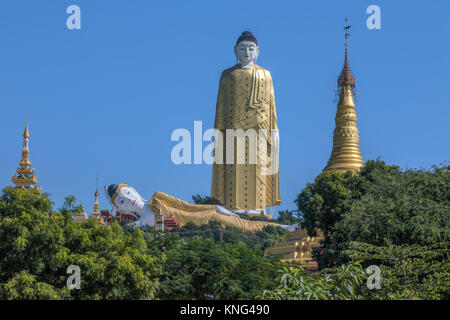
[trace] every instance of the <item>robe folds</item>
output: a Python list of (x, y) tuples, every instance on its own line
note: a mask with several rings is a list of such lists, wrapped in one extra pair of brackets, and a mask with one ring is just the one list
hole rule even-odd
[(182, 227), (188, 223), (192, 223), (198, 226), (207, 224), (211, 221), (216, 221), (220, 223), (222, 227), (233, 227), (243, 231), (251, 232), (260, 231), (267, 225), (278, 226), (277, 223), (265, 221), (257, 221), (242, 219), (238, 217), (222, 214), (217, 212), (217, 205), (202, 205), (189, 203), (178, 198), (169, 195), (160, 191), (154, 192), (154, 194), (148, 204), (151, 211), (156, 215), (163, 216), (169, 218), (175, 218), (178, 222), (180, 227)]
[[(221, 142), (215, 144), (211, 189), (211, 197), (218, 199), (222, 205), (231, 210), (254, 210), (265, 211), (267, 206), (277, 206), (281, 204), (278, 165), (278, 128), (273, 85), (271, 75), (269, 71), (255, 64), (250, 68), (242, 68), (239, 64), (225, 70), (221, 76), (217, 101), (214, 127), (221, 133)], [(239, 142), (236, 136), (227, 135), (227, 129), (242, 130), (248, 134), (253, 130), (256, 135), (256, 139), (244, 136)], [(261, 129), (265, 134), (265, 138), (261, 140)], [(219, 148), (223, 151), (218, 153)]]

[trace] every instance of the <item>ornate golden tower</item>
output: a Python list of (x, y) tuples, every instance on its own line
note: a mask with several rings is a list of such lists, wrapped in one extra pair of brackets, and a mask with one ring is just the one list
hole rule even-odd
[(25, 130), (23, 136), (23, 141), (22, 158), (16, 171), (18, 173), (13, 176), (11, 181), (19, 188), (30, 189), (36, 187), (37, 182), (37, 178), (34, 174), (34, 170), (31, 166), (31, 163), (29, 157), (29, 147), (28, 149), (29, 140), (30, 134), (29, 136), (28, 124), (26, 124)]
[(357, 127), (357, 116), (355, 110), (355, 104), (353, 99), (355, 86), (355, 79), (350, 69), (348, 61), (348, 46), (347, 39), (350, 34), (348, 32), (350, 26), (347, 25), (347, 19), (346, 17), (345, 36), (345, 60), (343, 69), (338, 79), (338, 88), (339, 98), (335, 120), (336, 125), (333, 138), (333, 147), (331, 155), (325, 170), (329, 170), (334, 169), (342, 171), (359, 171), (364, 164), (359, 145), (359, 135)]

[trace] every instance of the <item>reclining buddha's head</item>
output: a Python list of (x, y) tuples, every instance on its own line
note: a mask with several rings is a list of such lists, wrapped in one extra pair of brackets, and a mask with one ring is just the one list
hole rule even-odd
[(105, 192), (108, 199), (112, 205), (113, 209), (111, 214), (115, 217), (118, 211), (119, 213), (124, 214), (135, 216), (138, 220), (142, 215), (145, 208), (145, 201), (142, 197), (134, 188), (129, 186), (126, 184), (113, 184), (105, 187)]

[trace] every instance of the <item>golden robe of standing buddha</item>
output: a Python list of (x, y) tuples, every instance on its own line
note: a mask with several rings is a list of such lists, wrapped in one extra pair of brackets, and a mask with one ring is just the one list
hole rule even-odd
[[(265, 211), (267, 206), (277, 206), (281, 204), (278, 165), (278, 129), (272, 78), (269, 71), (255, 64), (259, 51), (256, 39), (249, 31), (242, 33), (235, 47), (235, 51), (239, 64), (223, 71), (220, 81), (215, 118), (215, 129), (220, 131), (223, 140), (222, 153), (218, 153), (216, 145), (212, 176), (211, 197), (218, 199), (227, 208), (233, 210), (252, 210)], [(242, 129), (245, 133), (256, 132), (255, 140), (247, 136), (242, 142), (242, 149), (236, 136), (227, 136), (227, 129)], [(261, 140), (260, 130), (266, 133), (265, 139)], [(231, 152), (232, 161), (228, 161)], [(261, 143), (265, 144), (266, 148), (261, 147)], [(237, 160), (241, 156), (243, 161)], [(245, 150), (245, 155), (241, 153)]]

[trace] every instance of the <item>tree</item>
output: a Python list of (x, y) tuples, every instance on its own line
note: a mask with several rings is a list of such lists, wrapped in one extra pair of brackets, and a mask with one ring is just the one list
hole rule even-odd
[(447, 216), (450, 211), (450, 166), (435, 166), (428, 170), (401, 170), (396, 166), (390, 166), (381, 161), (368, 161), (359, 174), (343, 173), (335, 171), (327, 171), (321, 174), (298, 195), (296, 202), (301, 215), (302, 223), (310, 235), (315, 235), (315, 229), (321, 229), (325, 237), (323, 247), (315, 252), (320, 268), (336, 266), (350, 261), (343, 253), (351, 241), (357, 241), (379, 246), (414, 244), (427, 245), (450, 241), (450, 221)]
[(279, 223), (280, 224), (290, 225), (301, 222), (299, 221), (301, 220), (294, 216), (294, 211), (286, 210), (280, 210), (278, 213), (278, 217), (275, 221)]
[[(326, 171), (315, 178), (314, 183), (308, 183), (306, 187), (300, 193), (295, 201), (297, 205), (301, 220), (301, 227), (306, 229), (309, 236), (317, 236), (317, 229), (322, 230), (324, 238), (322, 246), (328, 249), (336, 247), (336, 243), (333, 238), (333, 234), (336, 223), (340, 220), (343, 213), (349, 210), (350, 204), (348, 201), (351, 198), (350, 181), (352, 177), (351, 173), (344, 174), (337, 171)], [(318, 262), (319, 268), (330, 267), (344, 263), (343, 259), (337, 259), (330, 250), (320, 251), (314, 250), (315, 257)]]
[(274, 276), (283, 265), (274, 257), (264, 257), (262, 250), (249, 248), (243, 243), (228, 243), (206, 239), (196, 236), (187, 241), (176, 235), (167, 235), (162, 249), (167, 256), (158, 296), (163, 299), (193, 299), (197, 300), (212, 299), (251, 299), (260, 294), (265, 290), (272, 288)]
[[(93, 218), (84, 223), (75, 223), (71, 217), (83, 209), (76, 204), (74, 197), (68, 197), (61, 211), (53, 211), (49, 196), (35, 189), (27, 191), (7, 186), (0, 196), (0, 279), (0, 295), (4, 299), (153, 299), (158, 286), (157, 278), (162, 270), (163, 256), (157, 257), (151, 254), (140, 230), (136, 229), (130, 234), (126, 235), (120, 226), (115, 223), (111, 226), (103, 225)], [(66, 288), (67, 268), (71, 265), (78, 265), (81, 270), (81, 290), (70, 290)]]
[(351, 264), (332, 269), (326, 269), (315, 275), (301, 269), (297, 268), (290, 269), (286, 268), (280, 271), (280, 275), (278, 278), (279, 285), (276, 289), (263, 291), (262, 299), (279, 300), (327, 300), (331, 299), (336, 300), (357, 299), (359, 296), (359, 292), (363, 286), (364, 281), (367, 277), (364, 270), (359, 262), (353, 262)]
[(450, 296), (450, 242), (438, 243), (429, 246), (415, 245), (392, 245), (385, 247), (376, 246), (359, 242), (351, 242), (345, 253), (351, 260), (359, 260), (368, 265), (379, 265), (381, 280), (380, 282), (381, 290), (362, 290), (361, 294), (367, 298), (372, 299), (443, 299), (448, 300)]
[(64, 298), (68, 299), (70, 296), (69, 289), (65, 288), (59, 290), (50, 284), (36, 281), (36, 277), (30, 274), (26, 271), (22, 271), (17, 274), (0, 288), (0, 296), (2, 299), (17, 300), (59, 300)]
[(190, 239), (196, 236), (205, 239), (211, 239), (215, 241), (221, 240), (221, 235), (224, 242), (236, 244), (241, 243), (245, 244), (248, 247), (254, 249), (259, 249), (263, 251), (269, 247), (273, 246), (275, 242), (281, 241), (284, 234), (286, 234), (288, 231), (280, 227), (266, 225), (262, 230), (254, 232), (244, 232), (236, 228), (230, 227), (228, 226), (224, 227), (218, 222), (213, 220), (207, 224), (199, 226), (192, 223), (187, 224), (181, 228), (176, 228), (166, 233), (174, 233), (178, 234), (185, 239)]
[(220, 201), (217, 199), (213, 198), (209, 196), (202, 197), (201, 195), (197, 194), (198, 195), (193, 195), (192, 198), (195, 204), (215, 204), (220, 205)]

